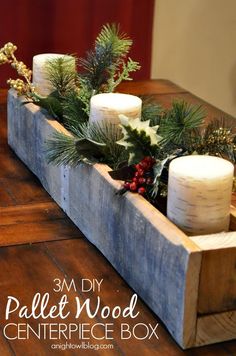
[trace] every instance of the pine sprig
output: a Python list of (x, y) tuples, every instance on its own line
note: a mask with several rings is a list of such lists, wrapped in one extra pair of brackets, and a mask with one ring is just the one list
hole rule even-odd
[(104, 25), (101, 31), (96, 40), (96, 46), (100, 46), (105, 47), (108, 45), (111, 45), (114, 58), (117, 58), (122, 57), (128, 54), (132, 45), (132, 40), (124, 33), (120, 32), (120, 26), (113, 23), (112, 25), (108, 24)]
[(78, 155), (76, 147), (76, 137), (72, 136), (69, 136), (63, 133), (59, 132), (56, 132), (51, 139), (47, 140), (46, 145), (46, 156), (48, 163), (52, 163), (55, 165), (69, 165), (74, 166), (81, 162), (81, 158)]
[(162, 119), (160, 122), (159, 134), (163, 137), (163, 143), (166, 144), (170, 143), (175, 144), (181, 147), (187, 147), (191, 142), (190, 137), (194, 134), (194, 130), (198, 129), (203, 123), (205, 117), (205, 113), (201, 106), (195, 106), (188, 103), (184, 101), (175, 101), (172, 105), (171, 109), (164, 114)]
[(92, 164), (97, 162), (101, 162), (109, 164), (114, 168), (118, 167), (120, 163), (127, 160), (127, 155), (124, 148), (119, 145), (115, 142), (121, 138), (121, 131), (117, 126), (112, 124), (83, 123), (73, 130), (74, 135), (71, 137), (59, 132), (53, 136), (53, 138), (47, 141), (47, 158), (49, 162), (52, 162), (56, 165), (65, 164), (76, 165), (82, 162)]
[(112, 44), (108, 43), (106, 46), (98, 45), (96, 46), (95, 50), (90, 50), (92, 51), (87, 52), (87, 57), (79, 60), (79, 65), (83, 68), (83, 72), (80, 76), (80, 83), (83, 87), (86, 83), (87, 90), (92, 94), (94, 90), (94, 94), (100, 91), (101, 86), (105, 84), (109, 77), (109, 71), (113, 64), (114, 57), (112, 51)]
[(85, 106), (86, 113), (89, 113), (89, 101), (92, 95), (102, 92), (112, 92), (122, 80), (131, 80), (129, 73), (136, 71), (140, 68), (139, 64), (130, 58), (126, 58), (132, 44), (132, 40), (128, 38), (125, 34), (120, 33), (119, 27), (114, 24), (111, 25), (107, 24), (102, 29), (96, 40), (94, 49), (88, 52), (86, 58), (80, 59), (79, 64), (82, 68), (82, 74), (79, 75), (80, 91), (80, 97)]
[(59, 95), (63, 98), (71, 91), (76, 90), (77, 80), (78, 80), (77, 75), (76, 66), (77, 60), (75, 56), (64, 55), (66, 56), (56, 58), (51, 60), (48, 60), (45, 66), (46, 71), (48, 79)]
[(103, 151), (103, 156), (105, 156), (98, 161), (105, 162), (115, 168), (120, 165), (123, 161), (127, 160), (127, 154), (124, 148), (117, 144), (117, 141), (121, 139), (121, 131), (116, 125), (109, 123), (99, 123), (93, 122), (95, 123), (85, 123), (80, 125), (77, 132), (77, 137), (80, 139), (87, 139), (92, 140), (99, 143), (104, 144)]
[(75, 132), (78, 130), (79, 125), (81, 125), (81, 123), (87, 122), (89, 118), (87, 112), (86, 114), (85, 106), (83, 102), (77, 92), (78, 91), (70, 91), (65, 98), (63, 105), (64, 120), (64, 124), (70, 131)]
[(155, 126), (160, 125), (160, 121), (163, 115), (164, 110), (163, 109), (161, 105), (155, 102), (153, 98), (150, 95), (149, 97), (143, 96), (142, 98), (141, 96), (142, 102), (142, 109), (141, 120), (144, 121), (150, 120), (150, 126)]

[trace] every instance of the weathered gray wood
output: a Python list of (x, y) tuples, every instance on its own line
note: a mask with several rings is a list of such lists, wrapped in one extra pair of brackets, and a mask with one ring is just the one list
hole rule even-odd
[(121, 183), (111, 179), (108, 173), (109, 166), (97, 164), (92, 167), (85, 165), (81, 165), (75, 168), (65, 167), (57, 167), (47, 164), (45, 157), (45, 140), (51, 136), (56, 130), (67, 131), (55, 121), (45, 117), (41, 111), (33, 104), (21, 105), (21, 99), (17, 98), (15, 92), (10, 90), (8, 100), (8, 138), (9, 144), (21, 159), (38, 177), (44, 187), (85, 235), (104, 255), (122, 276), (138, 294), (162, 320), (176, 341), (184, 348), (194, 346), (196, 337), (198, 286), (201, 266), (202, 250), (181, 231), (142, 197), (134, 194), (129, 193), (122, 197), (114, 195)]

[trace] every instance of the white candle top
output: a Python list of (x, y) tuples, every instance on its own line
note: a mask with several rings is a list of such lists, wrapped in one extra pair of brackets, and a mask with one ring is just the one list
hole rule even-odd
[(99, 121), (107, 122), (118, 125), (120, 124), (119, 114), (123, 114), (130, 118), (134, 119), (141, 116), (142, 101), (139, 97), (132, 95), (120, 93), (103, 93), (95, 95), (91, 98), (90, 105), (90, 114), (89, 121), (92, 122), (101, 122)]
[(59, 58), (65, 55), (61, 54), (53, 53), (45, 53), (43, 54), (39, 54), (34, 56), (33, 58), (33, 62), (35, 62), (43, 64), (47, 61), (51, 59), (54, 59)]
[(188, 156), (179, 157), (178, 159), (174, 159), (171, 163), (170, 167), (172, 172), (177, 176), (184, 176), (185, 178), (200, 179), (206, 179), (210, 180), (214, 179), (218, 180), (222, 178), (222, 176), (227, 176), (233, 174), (234, 168), (233, 164), (226, 160), (218, 157), (203, 155), (192, 155)]
[(103, 93), (95, 95), (91, 98), (91, 104), (94, 105), (104, 106), (104, 108), (116, 110), (121, 110), (121, 111), (129, 109), (129, 111), (132, 107), (132, 106), (136, 108), (136, 107), (141, 105), (142, 103), (141, 99), (138, 97), (133, 95), (120, 93)]

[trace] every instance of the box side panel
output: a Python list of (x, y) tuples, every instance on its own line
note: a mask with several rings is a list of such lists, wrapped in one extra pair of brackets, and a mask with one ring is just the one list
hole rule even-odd
[(63, 206), (63, 199), (62, 178), (64, 174), (64, 167), (57, 167), (52, 165), (48, 165), (45, 156), (45, 140), (52, 135), (55, 130), (48, 122), (38, 107), (32, 104), (22, 105), (23, 99), (17, 97), (16, 92), (10, 89), (8, 96), (8, 143), (18, 156), (40, 180), (43, 186), (47, 191), (60, 206)]
[[(48, 165), (45, 159), (45, 141), (55, 130), (55, 126), (50, 121), (46, 120), (40, 112), (30, 113), (31, 108), (19, 106), (19, 100), (9, 94), (9, 143), (18, 155), (39, 178), (44, 187), (91, 242), (98, 248), (136, 292), (162, 320), (177, 342), (184, 347), (189, 344), (195, 331), (196, 313), (196, 299), (198, 284), (198, 276), (200, 269), (200, 257), (199, 252), (194, 243), (187, 243), (187, 237), (144, 199), (130, 193), (122, 197), (115, 195), (119, 183), (112, 181), (107, 172), (107, 168), (101, 168), (101, 164), (94, 167), (83, 165), (74, 168), (68, 167), (64, 168)], [(194, 268), (195, 278), (190, 278), (192, 274), (189, 267)], [(21, 148), (22, 140), (28, 141)], [(29, 155), (29, 149), (32, 145), (32, 150)], [(195, 263), (191, 262), (194, 255)]]
[(230, 232), (225, 232), (214, 234), (190, 237), (202, 250), (202, 263), (200, 275), (198, 306), (198, 314), (205, 314), (236, 310), (236, 234), (235, 230)]
[(197, 321), (196, 336), (195, 346), (201, 346), (234, 339), (236, 338), (236, 311), (213, 314), (199, 317)]
[(200, 276), (199, 292), (198, 311), (199, 313), (204, 314), (214, 313), (232, 310), (236, 310), (236, 267), (235, 269), (236, 261), (236, 247), (231, 247), (229, 248), (225, 248), (214, 250), (203, 251), (202, 266)]

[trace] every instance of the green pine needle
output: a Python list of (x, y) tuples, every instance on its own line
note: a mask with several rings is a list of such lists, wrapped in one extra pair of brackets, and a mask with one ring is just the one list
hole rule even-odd
[(161, 105), (155, 102), (153, 98), (149, 96), (150, 97), (143, 96), (142, 98), (141, 96), (142, 102), (142, 121), (145, 121), (150, 120), (150, 126), (155, 126), (160, 125), (160, 121), (162, 117), (163, 113), (163, 109)]
[(62, 133), (56, 133), (53, 138), (47, 141), (47, 156), (48, 162), (52, 162), (56, 165), (60, 165), (69, 164), (74, 166), (82, 162), (84, 162), (92, 164), (96, 162), (101, 162), (109, 164), (113, 168), (117, 168), (119, 164), (127, 160), (127, 154), (124, 148), (120, 146), (115, 142), (121, 138), (121, 130), (115, 125), (111, 124), (85, 123), (81, 123), (74, 131), (74, 134), (73, 138)]
[(78, 153), (76, 147), (76, 138), (72, 136), (69, 136), (63, 133), (59, 132), (56, 132), (51, 139), (47, 140), (46, 145), (46, 156), (48, 163), (52, 163), (55, 165), (69, 165), (74, 166), (81, 162), (81, 158), (78, 155)]
[(91, 97), (93, 95), (100, 92), (112, 92), (115, 88), (123, 80), (131, 80), (130, 75), (129, 74), (139, 69), (140, 67), (138, 63), (127, 57), (133, 41), (127, 37), (124, 33), (120, 33), (119, 27), (114, 24), (111, 25), (107, 24), (102, 29), (96, 40), (94, 49), (88, 52), (86, 58), (80, 59), (79, 63), (83, 70), (83, 73), (79, 76), (80, 84), (82, 88), (82, 100), (87, 107), (87, 102)]
[(79, 139), (87, 139), (92, 140), (99, 143), (105, 144), (103, 151), (104, 157), (101, 161), (110, 164), (113, 168), (116, 167), (125, 160), (127, 160), (127, 155), (124, 148), (117, 144), (117, 141), (121, 139), (122, 136), (120, 128), (113, 124), (104, 122), (100, 123), (94, 123), (85, 123), (80, 125), (76, 134)]
[[(75, 63), (77, 63), (77, 59), (72, 56), (66, 55), (65, 56), (56, 58), (51, 60), (48, 60), (46, 64), (46, 70), (47, 76), (55, 90), (57, 90), (60, 96), (63, 97), (69, 92), (76, 89), (77, 79), (77, 74), (76, 67)], [(74, 60), (71, 58), (72, 57), (74, 58)]]
[(85, 111), (85, 105), (76, 91), (70, 91), (65, 98), (63, 105), (64, 119), (64, 124), (70, 131), (75, 132), (77, 131), (80, 124), (88, 121), (88, 115)]
[(126, 34), (120, 32), (120, 26), (113, 23), (112, 25), (108, 24), (104, 25), (101, 31), (96, 40), (96, 46), (99, 46), (106, 47), (109, 45), (111, 45), (112, 52), (114, 57), (117, 58), (124, 56), (129, 52), (132, 45), (132, 39), (128, 38)]
[(113, 65), (113, 61), (114, 59), (112, 51), (112, 46), (113, 45), (109, 44), (105, 47), (98, 45), (95, 50), (87, 52), (87, 57), (79, 60), (79, 63), (82, 68), (84, 72), (80, 75), (80, 82), (85, 83), (92, 94), (92, 89), (96, 92), (100, 91), (101, 86), (105, 84), (107, 81), (109, 73)]
[(184, 101), (174, 101), (171, 109), (164, 114), (162, 119), (160, 122), (159, 134), (163, 137), (163, 143), (167, 144), (170, 143), (175, 144), (181, 146), (188, 146), (190, 137), (195, 129), (198, 129), (203, 123), (205, 116), (205, 112), (201, 106), (195, 106), (188, 103)]

